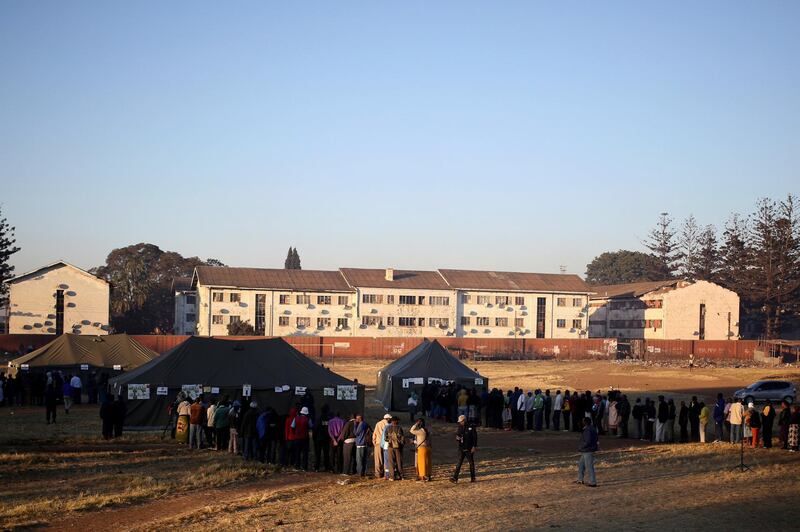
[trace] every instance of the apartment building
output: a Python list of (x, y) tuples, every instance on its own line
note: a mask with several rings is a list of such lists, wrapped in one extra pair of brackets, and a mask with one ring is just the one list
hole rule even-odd
[(656, 339), (682, 339), (713, 340), (736, 339), (739, 335), (739, 298), (737, 294), (711, 282), (703, 281), (669, 280), (592, 287), (589, 309), (589, 337), (605, 338), (610, 337)]
[(197, 292), (192, 287), (192, 277), (179, 277), (172, 280), (172, 291), (174, 295), (174, 309), (173, 334), (182, 335), (193, 335), (196, 333), (197, 319)]
[(223, 336), (228, 334), (228, 324), (240, 321), (247, 321), (255, 327), (256, 334), (270, 336), (305, 335), (334, 336), (353, 336), (355, 294), (339, 271), (327, 271), (214, 267), (200, 266), (195, 269), (191, 286), (197, 293), (197, 334), (204, 336)]
[(109, 283), (64, 261), (58, 261), (6, 281), (9, 288), (8, 333), (47, 334), (59, 335), (65, 333), (98, 335), (109, 334)]
[(343, 268), (339, 270), (357, 295), (357, 327), (354, 331), (354, 336), (389, 337), (431, 337), (454, 336), (457, 316), (457, 294), (437, 271), (396, 270), (391, 268), (377, 269)]

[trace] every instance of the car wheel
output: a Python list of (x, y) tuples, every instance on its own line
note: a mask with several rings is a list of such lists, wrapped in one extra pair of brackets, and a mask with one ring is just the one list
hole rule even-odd
[(745, 399), (745, 405), (749, 405), (751, 403), (755, 403), (753, 396), (747, 396)]
[(786, 403), (791, 405), (793, 402), (793, 397), (789, 396), (787, 396), (783, 399)]

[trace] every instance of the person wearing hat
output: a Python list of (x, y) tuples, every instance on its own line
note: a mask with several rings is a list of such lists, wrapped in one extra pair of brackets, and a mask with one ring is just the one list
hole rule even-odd
[(385, 478), (385, 467), (384, 456), (383, 439), (384, 431), (389, 422), (391, 415), (387, 413), (375, 425), (372, 435), (372, 442), (374, 454), (374, 473), (376, 478)]
[(425, 419), (420, 417), (410, 429), (411, 434), (415, 437), (414, 441), (416, 452), (416, 460), (417, 480), (429, 481), (431, 476), (431, 451), (430, 436), (428, 431), (425, 426)]
[(456, 437), (459, 453), (459, 459), (453, 475), (450, 479), (451, 482), (456, 483), (465, 457), (469, 462), (471, 482), (475, 482), (475, 473), (474, 454), (477, 448), (477, 429), (472, 425), (467, 423), (466, 417), (462, 415), (458, 417), (458, 427)]
[(403, 430), (399, 425), (399, 417), (391, 417), (390, 424), (386, 426), (384, 433), (384, 438), (388, 451), (388, 471), (387, 476), (390, 481), (399, 480), (403, 480), (403, 447), (405, 442), (405, 438)]
[(304, 406), (300, 409), (300, 413), (294, 420), (294, 444), (296, 448), (295, 456), (296, 460), (295, 467), (304, 471), (308, 471), (309, 451), (309, 432), (310, 428), (309, 411), (308, 407)]

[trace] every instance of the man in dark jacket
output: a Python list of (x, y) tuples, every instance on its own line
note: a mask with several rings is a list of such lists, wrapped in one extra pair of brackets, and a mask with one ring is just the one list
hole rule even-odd
[(356, 440), (355, 433), (355, 415), (351, 419), (346, 422), (339, 436), (338, 440), (339, 444), (342, 448), (342, 453), (343, 465), (341, 474), (346, 475), (350, 475), (354, 473), (355, 445)]
[(326, 473), (332, 471), (330, 459), (330, 448), (331, 444), (330, 437), (328, 433), (328, 422), (331, 417), (328, 405), (323, 403), (320, 415), (316, 423), (313, 431), (314, 451), (314, 471), (319, 473), (321, 466)]
[(51, 384), (47, 385), (44, 394), (44, 399), (46, 410), (46, 420), (47, 424), (53, 423), (56, 424), (57, 400), (59, 395), (54, 383)]
[(113, 430), (115, 438), (122, 437), (124, 422), (127, 412), (127, 407), (121, 395), (119, 395), (114, 402), (112, 408)]
[(102, 438), (109, 441), (113, 436), (113, 405), (110, 396), (106, 396), (100, 407), (99, 414), (102, 421)]
[(715, 424), (715, 433), (716, 441), (723, 441), (723, 429), (725, 418), (725, 401), (722, 393), (717, 393), (717, 400), (714, 406), (713, 412), (713, 416)]
[(699, 404), (696, 396), (692, 396), (689, 408), (688, 415), (691, 433), (691, 442), (700, 442), (699, 427), (699, 417), (701, 408)]
[(579, 460), (578, 477), (576, 483), (580, 484), (584, 484), (584, 477), (587, 470), (589, 477), (589, 484), (585, 484), (590, 487), (597, 487), (594, 465), (594, 454), (598, 449), (598, 432), (587, 417), (582, 420), (583, 431), (581, 435), (579, 450), (581, 456)]
[(469, 461), (470, 475), (471, 482), (475, 482), (475, 473), (474, 454), (477, 448), (477, 429), (472, 425), (467, 423), (466, 417), (462, 415), (458, 419), (458, 427), (456, 437), (459, 453), (459, 459), (453, 475), (449, 481), (457, 483), (461, 467), (465, 458)]
[(663, 443), (666, 441), (666, 425), (669, 415), (669, 409), (667, 404), (663, 395), (658, 395), (658, 402), (657, 419), (656, 430), (656, 442)]
[(628, 425), (631, 412), (631, 407), (626, 395), (622, 394), (618, 402), (617, 407), (620, 419), (620, 426), (621, 430), (620, 435), (621, 438), (629, 438)]
[(765, 406), (761, 412), (761, 421), (762, 427), (761, 429), (763, 444), (765, 448), (772, 448), (772, 440), (773, 426), (775, 415), (775, 410), (770, 400), (767, 400)]
[(640, 440), (644, 439), (643, 426), (643, 420), (644, 414), (643, 407), (641, 403), (641, 398), (637, 398), (633, 407), (632, 411), (632, 415), (636, 429), (636, 435)]
[(248, 461), (258, 459), (259, 439), (256, 425), (260, 414), (257, 403), (254, 399), (250, 404), (248, 409), (242, 417), (241, 424), (241, 433), (243, 441), (243, 458)]

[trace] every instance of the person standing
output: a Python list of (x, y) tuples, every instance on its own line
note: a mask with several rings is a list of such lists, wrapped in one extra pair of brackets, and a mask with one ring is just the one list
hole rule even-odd
[(467, 420), (462, 415), (458, 420), (458, 426), (456, 435), (456, 439), (458, 444), (459, 458), (453, 475), (450, 479), (451, 482), (456, 483), (458, 479), (463, 462), (465, 458), (468, 460), (470, 471), (470, 481), (475, 483), (476, 479), (474, 457), (478, 442), (477, 431), (474, 426), (467, 424)]
[(295, 467), (304, 471), (308, 471), (309, 453), (309, 432), (311, 428), (309, 414), (309, 407), (303, 406), (300, 410), (299, 414), (295, 419), (295, 425), (293, 430), (295, 450)]
[[(399, 480), (403, 480), (403, 449), (405, 441), (404, 433), (402, 429), (399, 425), (399, 418), (392, 417), (390, 423), (385, 429), (385, 434), (384, 438), (388, 447), (389, 481)], [(458, 418), (466, 417), (462, 415)]]
[(343, 465), (341, 474), (345, 475), (349, 475), (353, 474), (353, 469), (355, 454), (355, 444), (356, 440), (355, 435), (355, 427), (356, 421), (355, 416), (345, 423), (338, 438), (338, 442), (342, 449)]
[(734, 401), (731, 405), (729, 411), (729, 419), (731, 427), (730, 432), (730, 441), (735, 444), (740, 443), (742, 439), (742, 426), (744, 418), (744, 405), (739, 401)]
[(414, 442), (416, 452), (417, 480), (421, 480), (426, 482), (430, 480), (431, 476), (431, 449), (429, 433), (425, 426), (425, 422), (423, 418), (419, 418), (416, 422), (410, 429), (410, 433), (415, 437)]
[(385, 478), (384, 455), (382, 445), (382, 440), (385, 428), (391, 418), (391, 415), (387, 413), (376, 423), (372, 432), (372, 441), (374, 457), (374, 472), (375, 478)]
[(342, 446), (339, 441), (339, 437), (341, 434), (345, 423), (337, 411), (336, 414), (328, 421), (328, 434), (330, 438), (332, 451), (332, 467), (334, 473), (343, 473), (343, 456)]
[(635, 403), (632, 410), (632, 416), (634, 420), (634, 424), (636, 428), (636, 437), (642, 440), (644, 439), (643, 426), (643, 408), (641, 402), (641, 398), (636, 398)]
[(761, 413), (761, 422), (762, 426), (761, 431), (763, 444), (764, 448), (772, 448), (772, 442), (773, 424), (775, 416), (775, 410), (770, 400), (767, 400), (765, 405)]
[(73, 399), (73, 404), (82, 404), (82, 382), (79, 376), (76, 374), (70, 379), (70, 383)]
[(56, 422), (57, 404), (58, 392), (55, 387), (55, 383), (51, 383), (46, 386), (44, 398), (46, 413), (46, 421), (48, 425), (52, 422), (54, 425)]
[(112, 407), (112, 414), (114, 438), (118, 438), (122, 436), (123, 432), (124, 424), (127, 412), (127, 407), (123, 399), (122, 395), (118, 395), (115, 400)]
[(190, 443), (190, 422), (191, 404), (186, 396), (184, 396), (178, 405), (177, 412), (176, 439), (178, 443), (183, 444)]
[(227, 399), (222, 399), (215, 409), (213, 418), (214, 424), (216, 445), (215, 450), (220, 451), (226, 451), (228, 447), (230, 431), (229, 428), (229, 415), (230, 409)]
[(544, 399), (541, 390), (537, 389), (535, 392), (533, 401), (534, 417), (534, 427), (535, 431), (541, 431), (543, 426)]
[(710, 409), (706, 406), (704, 402), (700, 402), (698, 406), (699, 406), (700, 410), (699, 417), (699, 436), (701, 444), (706, 442), (706, 428), (710, 418)]
[(106, 396), (105, 399), (101, 405), (99, 411), (102, 425), (101, 432), (104, 440), (110, 440), (113, 436), (113, 405), (110, 396)]
[(796, 404), (791, 405), (791, 414), (789, 422), (788, 439), (789, 452), (797, 452), (800, 448), (800, 407)]
[(685, 403), (685, 401), (681, 401), (679, 413), (678, 417), (678, 421), (680, 429), (680, 434), (679, 443), (688, 443), (689, 439), (688, 425), (689, 421), (689, 410)]
[(691, 442), (700, 442), (699, 429), (699, 421), (700, 407), (696, 396), (692, 396), (689, 407), (689, 420), (691, 432)]
[(749, 403), (749, 411), (748, 422), (751, 432), (752, 439), (751, 442), (751, 447), (755, 449), (759, 446), (759, 440), (761, 425), (761, 418), (760, 413), (756, 411), (754, 403)]
[(206, 441), (208, 448), (212, 448), (217, 449), (216, 443), (214, 417), (215, 419), (215, 412), (218, 405), (215, 400), (211, 400), (206, 409)]
[(713, 411), (713, 417), (715, 425), (715, 442), (722, 442), (723, 438), (723, 429), (725, 418), (725, 401), (722, 393), (718, 393), (716, 402)]
[(321, 413), (313, 429), (314, 452), (315, 459), (314, 464), (314, 471), (319, 472), (321, 468), (327, 472), (332, 471), (330, 459), (330, 453), (331, 441), (328, 432), (329, 421), (331, 417), (328, 404), (323, 404), (321, 408)]
[(237, 399), (233, 403), (228, 415), (229, 423), (229, 436), (228, 453), (236, 455), (240, 453), (239, 442), (241, 418), (241, 404)]
[(552, 398), (550, 394), (550, 390), (546, 388), (543, 400), (543, 411), (545, 427), (546, 431), (550, 429), (550, 417), (552, 406)]
[(618, 403), (615, 396), (609, 397), (608, 414), (608, 427), (610, 434), (615, 436), (618, 434), (619, 420), (619, 416)]
[(562, 414), (563, 404), (563, 397), (560, 390), (557, 390), (555, 396), (553, 400), (553, 417), (552, 415), (553, 429), (555, 431), (560, 431), (560, 423)]
[(354, 432), (356, 440), (355, 443), (356, 447), (355, 451), (356, 461), (356, 474), (362, 477), (366, 477), (366, 462), (368, 451), (367, 443), (369, 438), (369, 426), (364, 420), (362, 414), (357, 414), (355, 418), (355, 425)]
[(666, 424), (668, 420), (668, 406), (663, 395), (658, 395), (658, 405), (656, 425), (656, 434), (655, 441), (658, 443), (664, 443), (665, 441)]
[(617, 407), (619, 415), (619, 419), (620, 437), (626, 439), (629, 437), (628, 426), (631, 410), (630, 404), (626, 395), (622, 394), (618, 402)]
[(580, 441), (579, 450), (581, 454), (578, 466), (578, 475), (577, 484), (584, 484), (584, 478), (587, 471), (590, 483), (586, 484), (589, 487), (597, 487), (594, 463), (594, 454), (598, 449), (599, 440), (597, 431), (591, 422), (587, 417), (582, 420), (583, 430)]
[(70, 409), (72, 405), (72, 389), (70, 383), (70, 378), (68, 375), (68, 378), (64, 380), (62, 387), (62, 392), (65, 414), (69, 414)]
[(524, 410), (526, 421), (526, 429), (529, 431), (533, 431), (534, 427), (534, 405), (533, 407), (534, 400), (532, 392), (528, 391), (524, 399)]
[(677, 415), (676, 408), (673, 398), (669, 398), (667, 402), (668, 408), (668, 418), (666, 426), (665, 438), (667, 442), (674, 443), (675, 441), (675, 423)]
[(243, 444), (243, 456), (244, 460), (248, 461), (257, 459), (259, 455), (259, 440), (257, 428), (257, 423), (260, 413), (257, 402), (258, 401), (252, 400), (247, 411), (242, 415), (241, 428), (241, 432)]
[(784, 400), (781, 405), (781, 411), (778, 418), (779, 430), (779, 437), (782, 444), (782, 449), (788, 450), (788, 436), (791, 417), (791, 410), (788, 402)]
[(201, 425), (204, 415), (204, 408), (202, 402), (202, 396), (198, 396), (189, 409), (189, 425), (190, 429), (189, 434), (189, 443), (191, 448), (202, 449), (202, 425)]

